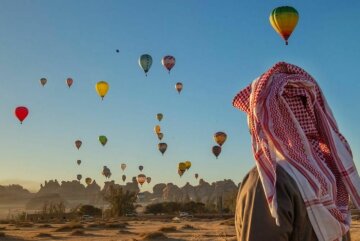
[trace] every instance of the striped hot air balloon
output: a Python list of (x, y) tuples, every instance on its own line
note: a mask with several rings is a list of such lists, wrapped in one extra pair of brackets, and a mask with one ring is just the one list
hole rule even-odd
[(285, 41), (286, 45), (288, 45), (288, 40), (293, 31), (298, 23), (299, 15), (296, 9), (290, 6), (282, 6), (274, 9), (271, 13), (269, 18), (270, 22), (270, 23), (274, 29)]

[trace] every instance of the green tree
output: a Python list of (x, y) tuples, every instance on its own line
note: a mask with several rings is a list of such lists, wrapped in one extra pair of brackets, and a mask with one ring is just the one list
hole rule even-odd
[(125, 191), (120, 187), (110, 186), (106, 193), (105, 193), (103, 197), (105, 201), (109, 202), (111, 206), (111, 208), (110, 208), (112, 216), (116, 217), (123, 216), (127, 213), (136, 211), (135, 210), (134, 202), (135, 204), (137, 197), (137, 196), (135, 192)]

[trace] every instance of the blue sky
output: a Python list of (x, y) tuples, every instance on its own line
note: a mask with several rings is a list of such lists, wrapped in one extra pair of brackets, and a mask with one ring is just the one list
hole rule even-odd
[[(128, 166), (126, 173), (129, 179), (138, 174), (137, 165), (144, 164), (144, 173), (152, 177), (153, 183), (170, 182), (183, 185), (188, 181), (195, 185), (195, 172), (209, 182), (229, 178), (239, 183), (247, 171), (254, 165), (245, 115), (232, 107), (231, 100), (237, 92), (278, 61), (285, 61), (301, 66), (315, 77), (321, 86), (338, 121), (341, 130), (352, 146), (356, 163), (359, 167), (360, 130), (358, 126), (360, 105), (357, 99), (360, 84), (359, 78), (360, 40), (358, 11), (360, 3), (356, 1), (261, 1), (72, 1), (65, 0), (43, 1), (0, 1), (0, 131), (0, 183), (15, 182), (26, 183), (32, 189), (45, 179), (73, 180), (79, 172), (85, 177), (90, 176), (100, 184), (105, 180), (100, 174), (103, 165), (107, 165), (113, 171), (112, 179), (120, 182), (122, 173), (119, 166), (124, 161)], [(301, 16), (287, 47), (271, 27), (268, 18), (272, 9), (282, 5), (295, 6)], [(163, 157), (157, 149), (157, 139), (152, 129), (158, 123), (155, 116), (159, 111), (165, 115), (161, 125), (164, 135), (164, 141), (170, 146)], [(211, 147), (215, 144), (211, 136), (217, 131), (224, 131), (229, 135), (218, 161), (212, 156)], [(140, 55), (146, 53), (152, 55), (154, 62), (147, 78), (136, 63)], [(30, 110), (29, 116), (21, 126), (12, 113), (17, 105), (26, 105)], [(105, 80), (110, 84), (110, 91), (102, 102), (94, 90), (96, 81)], [(169, 76), (160, 63), (162, 57), (168, 54), (175, 55), (177, 62)], [(177, 162), (191, 160), (194, 166), (180, 179), (177, 175)], [(110, 141), (104, 148), (98, 143), (97, 136), (105, 134)], [(179, 96), (173, 87), (178, 80), (184, 83), (183, 92)], [(78, 151), (74, 146), (74, 140), (81, 138), (84, 146)], [(65, 83), (67, 76), (75, 79), (72, 88), (68, 89)], [(49, 81), (43, 89), (39, 82), (43, 76)], [(153, 185), (145, 185), (143, 190), (149, 190)], [(76, 165), (77, 158), (82, 160), (81, 166)]]

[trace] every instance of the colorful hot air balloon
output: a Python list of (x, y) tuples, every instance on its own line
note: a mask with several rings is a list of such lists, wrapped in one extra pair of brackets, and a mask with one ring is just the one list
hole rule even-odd
[(75, 147), (76, 145), (77, 149), (81, 149), (80, 148), (82, 144), (82, 141), (80, 140), (76, 140), (75, 143)]
[(41, 78), (40, 81), (41, 85), (44, 86), (45, 86), (46, 82), (47, 84), (47, 79), (45, 78)]
[(146, 180), (148, 184), (151, 182), (151, 177), (147, 177)]
[(226, 133), (222, 132), (219, 132), (215, 133), (213, 137), (214, 137), (215, 142), (220, 146), (222, 146), (226, 140), (227, 138), (227, 137)]
[(81, 160), (77, 160), (77, 164), (80, 165), (81, 164)]
[(216, 156), (217, 159), (220, 154), (221, 152), (221, 147), (219, 146), (213, 146), (212, 149), (213, 154)]
[(157, 135), (159, 140), (161, 141), (164, 135), (162, 134), (164, 133), (158, 133)]
[(162, 113), (158, 113), (156, 116), (158, 121), (161, 121), (163, 118), (163, 114)]
[(142, 174), (139, 174), (137, 178), (137, 181), (141, 186), (145, 183), (146, 179), (146, 175)]
[(167, 149), (167, 144), (165, 143), (159, 143), (158, 146), (159, 151), (163, 154), (162, 155), (164, 154)]
[(88, 185), (90, 185), (92, 181), (93, 180), (89, 177), (88, 176), (85, 180), (85, 183)]
[(68, 85), (69, 89), (73, 83), (73, 79), (69, 77), (69, 78), (66, 79), (66, 84)]
[(20, 107), (16, 107), (15, 112), (15, 116), (17, 117), (21, 124), (22, 124), (22, 123), (26, 118), (28, 116), (29, 112), (28, 108), (23, 106), (18, 106)]
[(102, 135), (100, 135), (99, 138), (98, 137), (100, 143), (104, 146), (105, 146), (108, 140), (106, 136)]
[(163, 66), (168, 70), (168, 71), (170, 75), (170, 70), (174, 67), (175, 63), (175, 58), (173, 56), (167, 55), (168, 56), (164, 56), (162, 59), (162, 61), (161, 61)]
[(77, 179), (79, 182), (82, 178), (82, 175), (80, 174), (77, 175)]
[(138, 167), (140, 171), (142, 171), (144, 167), (141, 165)]
[(98, 94), (102, 99), (103, 101), (103, 99), (107, 93), (109, 89), (109, 84), (107, 82), (103, 81), (99, 81), (96, 85), (95, 88)]
[(179, 83), (176, 83), (175, 87), (179, 94), (181, 93), (179, 92), (181, 92), (183, 88), (183, 84), (181, 82), (177, 82)]
[(126, 175), (122, 175), (122, 180), (124, 183), (126, 179)]
[(143, 70), (144, 71), (146, 76), (147, 76), (147, 74), (151, 67), (152, 63), (152, 57), (148, 54), (144, 54), (142, 55), (141, 55), (138, 61), (140, 66)]
[(197, 172), (195, 175), (196, 180), (197, 178), (198, 180), (199, 175)]
[(154, 132), (157, 134), (161, 133), (161, 129), (160, 125), (156, 125), (154, 128)]
[(186, 165), (186, 169), (189, 170), (191, 166), (191, 162), (190, 161), (186, 161), (185, 163)]
[(288, 40), (293, 31), (298, 23), (299, 15), (296, 9), (292, 7), (288, 6), (282, 6), (274, 9), (271, 13), (269, 19), (271, 24), (274, 29), (285, 41), (286, 45), (288, 45)]
[(124, 171), (126, 169), (127, 165), (124, 163), (122, 163), (121, 166), (122, 171)]

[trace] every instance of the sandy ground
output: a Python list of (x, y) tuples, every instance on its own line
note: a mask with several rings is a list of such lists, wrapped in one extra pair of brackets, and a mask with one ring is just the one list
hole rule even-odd
[[(107, 223), (89, 222), (75, 223), (78, 225), (74, 227), (74, 223), (56, 224), (24, 224), (19, 226), (12, 224), (0, 224), (0, 241), (47, 240), (88, 241), (133, 241), (152, 240), (175, 241), (188, 241), (192, 240), (205, 241), (236, 241), (235, 231), (232, 220), (183, 220), (179, 222), (167, 221), (127, 221), (115, 220)], [(352, 227), (352, 241), (360, 241), (360, 221), (354, 221)], [(56, 230), (67, 226), (68, 230)], [(154, 238), (147, 238), (146, 235), (151, 236), (153, 234)], [(30, 226), (28, 227), (19, 227), (21, 226)]]

